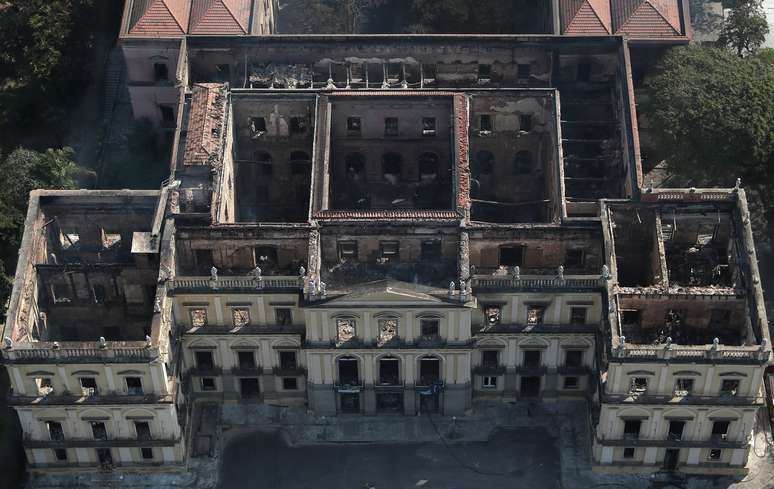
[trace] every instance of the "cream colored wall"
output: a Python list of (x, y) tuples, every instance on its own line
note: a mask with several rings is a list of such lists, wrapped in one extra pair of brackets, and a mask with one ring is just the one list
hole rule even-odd
[[(154, 457), (151, 461), (142, 458), (141, 447), (116, 447), (110, 449), (114, 465), (144, 465), (177, 464), (184, 462), (185, 452), (185, 447), (181, 444), (171, 447), (152, 447)], [(27, 459), (33, 469), (37, 466), (55, 466), (59, 465), (63, 467), (77, 465), (82, 466), (95, 465), (99, 463), (95, 448), (66, 448), (67, 462), (58, 462), (52, 449), (26, 449)]]
[(276, 325), (274, 313), (274, 308), (291, 308), (292, 323), (299, 326), (304, 324), (304, 313), (298, 305), (299, 295), (295, 293), (281, 294), (231, 294), (223, 293), (215, 295), (196, 294), (188, 295), (175, 295), (173, 305), (173, 317), (177, 324), (182, 325), (187, 329), (191, 328), (190, 310), (203, 307), (207, 308), (207, 319), (208, 325), (217, 326), (233, 326), (232, 308), (248, 308), (250, 316), (250, 325)]
[(566, 352), (572, 350), (582, 351), (582, 366), (594, 369), (594, 336), (589, 334), (585, 335), (535, 334), (526, 333), (527, 334), (488, 334), (479, 338), (476, 343), (476, 349), (472, 354), (473, 367), (480, 366), (483, 355), (482, 351), (495, 349), (500, 351), (498, 360), (501, 366), (508, 367), (520, 367), (523, 363), (525, 350), (542, 349), (541, 366), (553, 368), (565, 365)]
[[(570, 323), (571, 307), (587, 307), (587, 325), (596, 324), (600, 322), (602, 311), (602, 299), (600, 293), (555, 293), (551, 291), (540, 293), (491, 293), (483, 292), (475, 295), (480, 306), (492, 303), (503, 304), (501, 311), (501, 323), (508, 324), (527, 324), (527, 307), (532, 304), (546, 304), (544, 323), (553, 325)], [(474, 324), (483, 324), (484, 320), (481, 307), (476, 312), (473, 319)]]
[(305, 365), (304, 356), (300, 350), (301, 346), (300, 335), (291, 335), (267, 334), (243, 336), (225, 335), (194, 335), (188, 334), (183, 336), (183, 346), (184, 368), (186, 370), (196, 367), (195, 356), (194, 352), (199, 349), (213, 352), (214, 366), (224, 369), (230, 369), (238, 366), (238, 351), (251, 350), (255, 351), (256, 367), (269, 370), (280, 366), (279, 359), (279, 351), (286, 350), (293, 350), (297, 352), (297, 362), (301, 368)]

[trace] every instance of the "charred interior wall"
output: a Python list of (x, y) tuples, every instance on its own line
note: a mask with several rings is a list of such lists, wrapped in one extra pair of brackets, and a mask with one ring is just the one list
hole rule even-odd
[(615, 262), (618, 284), (625, 287), (643, 287), (663, 284), (664, 279), (660, 246), (660, 237), (657, 232), (657, 216), (655, 211), (651, 209), (617, 208), (610, 212), (615, 246)]

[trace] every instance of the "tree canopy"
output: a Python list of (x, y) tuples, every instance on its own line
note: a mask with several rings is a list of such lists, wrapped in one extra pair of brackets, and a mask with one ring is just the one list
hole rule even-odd
[(718, 41), (720, 45), (733, 49), (738, 56), (753, 53), (761, 46), (769, 29), (761, 0), (738, 0), (724, 22)]

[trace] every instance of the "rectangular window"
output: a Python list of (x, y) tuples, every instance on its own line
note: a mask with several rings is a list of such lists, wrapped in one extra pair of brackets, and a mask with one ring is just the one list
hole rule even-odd
[(387, 343), (396, 337), (398, 332), (398, 319), (389, 318), (391, 319), (378, 319), (378, 334), (377, 343), (379, 346), (383, 345)]
[(432, 137), (436, 135), (436, 117), (422, 117), (422, 135), (426, 137)]
[(642, 394), (647, 391), (648, 383), (648, 379), (645, 377), (633, 377), (630, 382), (630, 386), (629, 393), (632, 394)]
[(136, 421), (134, 422), (136, 434), (138, 440), (151, 440), (151, 433), (149, 423), (146, 421)]
[(499, 364), (499, 352), (496, 350), (483, 350), (482, 353), (482, 366), (485, 368), (497, 368)]
[(384, 119), (384, 136), (398, 136), (399, 132), (398, 123), (398, 118), (390, 117)]
[(154, 457), (153, 453), (153, 449), (149, 447), (142, 447), (141, 450), (141, 455), (144, 460), (152, 460)]
[(588, 63), (580, 63), (577, 67), (577, 74), (576, 81), (582, 82), (586, 82), (590, 81), (591, 69), (591, 65)]
[(361, 135), (361, 117), (347, 117), (347, 131), (349, 135)]
[(639, 310), (621, 310), (621, 319), (624, 326), (628, 326), (635, 327), (640, 325), (640, 320), (641, 314)]
[(191, 326), (195, 328), (205, 327), (207, 324), (207, 309), (203, 308), (192, 308), (189, 312), (190, 316)]
[(719, 440), (727, 440), (728, 436), (728, 432), (730, 424), (730, 421), (716, 421), (713, 423), (712, 434), (712, 438)]
[(274, 308), (276, 324), (284, 326), (288, 325), (292, 325), (292, 312), (290, 308)]
[(37, 389), (38, 395), (46, 396), (54, 392), (53, 386), (51, 378), (35, 378), (34, 381)]
[(107, 440), (107, 433), (105, 424), (102, 422), (91, 422), (91, 428), (94, 440)]
[(216, 389), (215, 379), (211, 377), (204, 377), (206, 378), (201, 378), (201, 390), (204, 391), (215, 391)]
[(195, 351), (196, 366), (201, 369), (212, 369), (214, 366), (213, 356), (212, 352), (208, 351)]
[(685, 421), (672, 420), (669, 422), (668, 435), (668, 439), (671, 440), (678, 441), (682, 439), (682, 437), (685, 425)]
[(517, 64), (517, 77), (520, 81), (524, 81), (529, 80), (531, 71), (531, 66), (528, 64)]
[(434, 339), (438, 337), (439, 333), (439, 319), (421, 319), (420, 322), (421, 335), (423, 339)]
[(484, 114), (479, 116), (479, 127), (480, 131), (492, 131), (493, 129), (492, 120), (491, 115)]
[(544, 305), (532, 305), (527, 307), (527, 325), (536, 325), (543, 324), (546, 308)]
[(483, 387), (486, 388), (496, 388), (497, 386), (497, 377), (495, 376), (484, 376), (483, 379)]
[(582, 269), (584, 266), (584, 249), (568, 249), (565, 253), (564, 265), (566, 269)]
[(296, 353), (295, 351), (279, 351), (280, 359), (280, 366), (282, 370), (291, 370), (297, 368)]
[(499, 249), (499, 265), (504, 266), (523, 266), (524, 262), (525, 246), (521, 245), (516, 245), (514, 246), (501, 246)]
[(53, 298), (55, 303), (64, 303), (71, 302), (70, 293), (70, 288), (68, 284), (62, 283), (53, 284), (52, 288)]
[(249, 121), (250, 128), (251, 134), (256, 135), (254, 134), (261, 133), (265, 133), (267, 129), (266, 120), (264, 117), (251, 117)]
[(740, 385), (740, 381), (736, 379), (723, 379), (722, 382), (720, 391), (721, 395), (726, 396), (736, 396), (738, 392)]
[(399, 241), (384, 241), (380, 243), (380, 254), (381, 258), (391, 260), (397, 260), (399, 257)]
[(524, 353), (524, 357), (523, 366), (526, 368), (539, 368), (541, 365), (541, 351), (537, 350), (525, 350)]
[(356, 260), (358, 256), (358, 250), (356, 241), (338, 241), (338, 248), (339, 256), (340, 260)]
[(520, 131), (528, 132), (532, 130), (532, 116), (529, 114), (523, 114), (519, 116), (519, 123), (520, 121), (519, 127)]
[(635, 448), (633, 447), (625, 447), (623, 453), (623, 458), (626, 459), (633, 459), (635, 455)]
[(427, 240), (422, 242), (421, 247), (421, 261), (434, 261), (442, 259), (441, 241), (437, 240)]
[(356, 337), (356, 320), (351, 318), (340, 318), (336, 320), (337, 332), (337, 342), (340, 344), (346, 343)]
[(232, 308), (232, 321), (234, 327), (243, 327), (249, 325), (250, 321), (249, 309), (245, 308)]
[(175, 116), (173, 107), (165, 105), (159, 105), (159, 109), (161, 113), (162, 122), (166, 124), (171, 124), (175, 123)]
[(138, 396), (143, 395), (142, 381), (140, 377), (126, 377), (125, 380), (128, 395), (134, 395)]
[(583, 363), (583, 351), (577, 350), (567, 350), (565, 356), (565, 366), (570, 367), (581, 367)]
[(678, 378), (675, 383), (674, 396), (686, 396), (691, 394), (694, 384), (694, 380), (689, 378)]
[(486, 319), (487, 326), (492, 326), (500, 324), (501, 318), (501, 307), (498, 305), (483, 305), (484, 314)]
[(635, 439), (639, 437), (641, 425), (641, 420), (624, 420), (624, 438)]
[(66, 449), (60, 448), (56, 449), (54, 449), (54, 454), (57, 461), (62, 462), (67, 461), (68, 458)]
[(720, 461), (722, 458), (722, 450), (720, 449), (710, 449), (708, 455), (708, 460), (711, 461)]
[(229, 81), (230, 73), (230, 68), (229, 64), (217, 64), (216, 67), (216, 77), (217, 81), (221, 82), (225, 82)]
[(564, 389), (572, 390), (573, 389), (577, 389), (579, 386), (579, 378), (577, 377), (564, 377), (563, 386)]
[(283, 390), (298, 390), (298, 381), (296, 377), (284, 377), (282, 380), (283, 386)]
[(254, 351), (237, 351), (239, 369), (253, 369), (256, 367), (255, 356)]
[(491, 78), (491, 65), (485, 64), (479, 64), (478, 73), (478, 79), (482, 81), (489, 81)]
[(437, 64), (422, 64), (422, 75), (424, 79), (425, 83), (434, 83), (436, 79), (437, 75)]
[(154, 63), (154, 77), (156, 81), (165, 81), (169, 79), (168, 71), (168, 67), (166, 63)]
[(289, 124), (289, 130), (290, 134), (304, 134), (307, 129), (306, 119), (303, 117), (290, 117)]
[(82, 395), (87, 396), (94, 396), (98, 395), (98, 389), (95, 377), (81, 377), (80, 380)]
[(587, 321), (587, 307), (572, 307), (570, 310), (570, 324), (577, 325), (585, 325)]
[(62, 424), (56, 421), (47, 421), (46, 424), (50, 439), (56, 441), (60, 441), (64, 440), (64, 434)]

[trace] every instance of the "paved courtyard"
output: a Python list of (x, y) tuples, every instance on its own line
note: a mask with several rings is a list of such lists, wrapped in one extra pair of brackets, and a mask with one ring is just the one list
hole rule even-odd
[(309, 445), (292, 447), (276, 432), (255, 433), (238, 437), (224, 449), (221, 482), (223, 489), (252, 489), (258, 486), (264, 489), (359, 489), (371, 487), (378, 489), (439, 488), (450, 489), (556, 489), (560, 488), (559, 452), (556, 439), (549, 436), (543, 428), (500, 431), (487, 442), (470, 442), (446, 445), (441, 443), (365, 444), (344, 443)]

